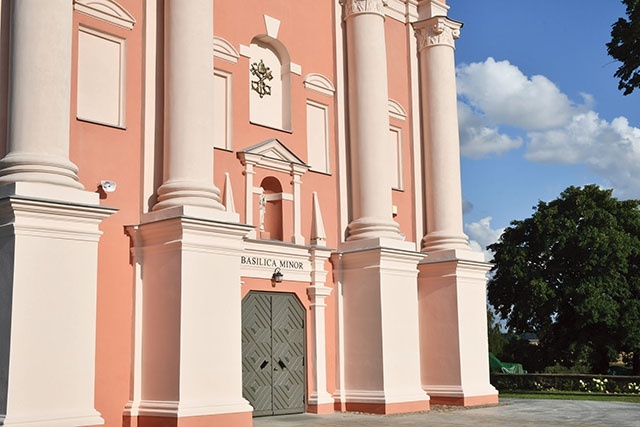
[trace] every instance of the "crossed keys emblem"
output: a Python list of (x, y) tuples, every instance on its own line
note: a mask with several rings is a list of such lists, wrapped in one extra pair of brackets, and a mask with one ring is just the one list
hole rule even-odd
[(251, 80), (251, 88), (259, 94), (260, 98), (262, 98), (266, 95), (271, 95), (271, 87), (266, 82), (266, 80), (272, 80), (273, 76), (270, 68), (265, 65), (262, 59), (257, 63), (251, 64), (250, 70), (252, 75), (256, 76), (259, 79), (256, 81)]

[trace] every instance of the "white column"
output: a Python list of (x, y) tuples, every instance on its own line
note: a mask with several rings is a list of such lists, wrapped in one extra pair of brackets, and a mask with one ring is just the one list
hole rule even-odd
[(349, 226), (349, 240), (356, 240), (372, 238), (389, 238), (400, 239), (398, 224), (392, 220), (391, 178), (392, 168), (389, 162), (391, 155), (391, 146), (388, 141), (389, 124), (387, 67), (385, 41), (383, 0), (345, 0), (344, 9), (346, 29), (349, 102), (349, 115), (353, 218)]
[(461, 24), (444, 16), (448, 8), (438, 0), (422, 2), (419, 8), (430, 18), (414, 23), (418, 43), (421, 87), (424, 160), (426, 178), (425, 199), (427, 210), (427, 233), (423, 240), (423, 251), (429, 252), (429, 256), (419, 264), (418, 289), (420, 329), (420, 352), (422, 385), (434, 404), (459, 405), (467, 406), (498, 403), (497, 391), (489, 384), (488, 349), (486, 323), (486, 274), (491, 265), (483, 262), (483, 254), (471, 251), (462, 228), (462, 212), (458, 128), (454, 57), (454, 39), (458, 38)]
[(158, 201), (153, 210), (177, 206), (199, 206), (225, 211), (220, 201), (220, 191), (213, 183), (214, 100), (213, 47), (213, 0), (165, 0), (165, 59), (164, 140), (165, 144), (164, 157), (164, 183), (158, 190)]
[(426, 173), (425, 199), (427, 214), (427, 233), (423, 240), (423, 250), (429, 252), (450, 249), (468, 249), (468, 237), (463, 233), (459, 137), (458, 128), (454, 54), (454, 39), (458, 38), (461, 24), (444, 16), (435, 16), (414, 24), (418, 41), (421, 81), (422, 113), (425, 175)]
[(71, 76), (72, 4), (67, 0), (12, 0), (11, 4), (10, 43), (10, 83), (7, 154), (0, 162), (0, 184), (19, 182), (49, 183), (79, 189), (84, 187), (78, 182), (77, 168), (69, 159), (70, 93)]

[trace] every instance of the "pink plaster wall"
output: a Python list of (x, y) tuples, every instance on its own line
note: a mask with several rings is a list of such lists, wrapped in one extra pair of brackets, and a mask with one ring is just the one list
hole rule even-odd
[[(142, 72), (144, 15), (142, 1), (136, 0), (117, 0), (138, 20), (132, 31), (74, 12), (70, 142), (70, 158), (79, 168), (79, 178), (87, 191), (98, 191), (99, 181), (106, 179), (113, 180), (118, 184), (116, 192), (101, 195), (101, 205), (118, 208), (118, 212), (105, 220), (100, 227), (103, 232), (99, 245), (98, 268), (96, 370), (96, 408), (103, 416), (106, 426), (122, 426), (122, 412), (129, 398), (131, 367), (133, 271), (130, 260), (129, 249), (130, 242), (124, 231), (124, 225), (139, 223), (141, 192)], [(79, 24), (126, 39), (126, 130), (76, 120), (76, 100), (78, 28)]]

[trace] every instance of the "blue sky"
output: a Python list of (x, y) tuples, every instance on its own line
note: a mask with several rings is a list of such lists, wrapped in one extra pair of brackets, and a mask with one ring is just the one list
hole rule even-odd
[(462, 162), (463, 197), (465, 201), (465, 229), (476, 249), (492, 243), (512, 220), (530, 217), (538, 200), (554, 200), (567, 186), (594, 183), (614, 190), (614, 195), (622, 199), (640, 197), (640, 90), (625, 97), (617, 88), (617, 80), (612, 76), (618, 66), (607, 54), (605, 43), (609, 41), (611, 25), (626, 12), (619, 0), (449, 0), (449, 17), (465, 23), (456, 47)]

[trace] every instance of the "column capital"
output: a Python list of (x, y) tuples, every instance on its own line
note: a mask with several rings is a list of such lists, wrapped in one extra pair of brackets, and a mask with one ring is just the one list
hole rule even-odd
[(463, 24), (461, 22), (455, 21), (445, 16), (434, 16), (434, 17), (417, 22), (413, 24), (416, 36), (418, 40), (418, 49), (419, 51), (425, 48), (441, 45), (448, 46), (455, 49), (454, 40), (459, 38), (460, 34), (460, 30)]
[(344, 19), (346, 20), (353, 15), (361, 14), (366, 13), (372, 13), (380, 15), (384, 18), (385, 16), (384, 8), (387, 4), (387, 0), (340, 0), (340, 2), (344, 8)]

